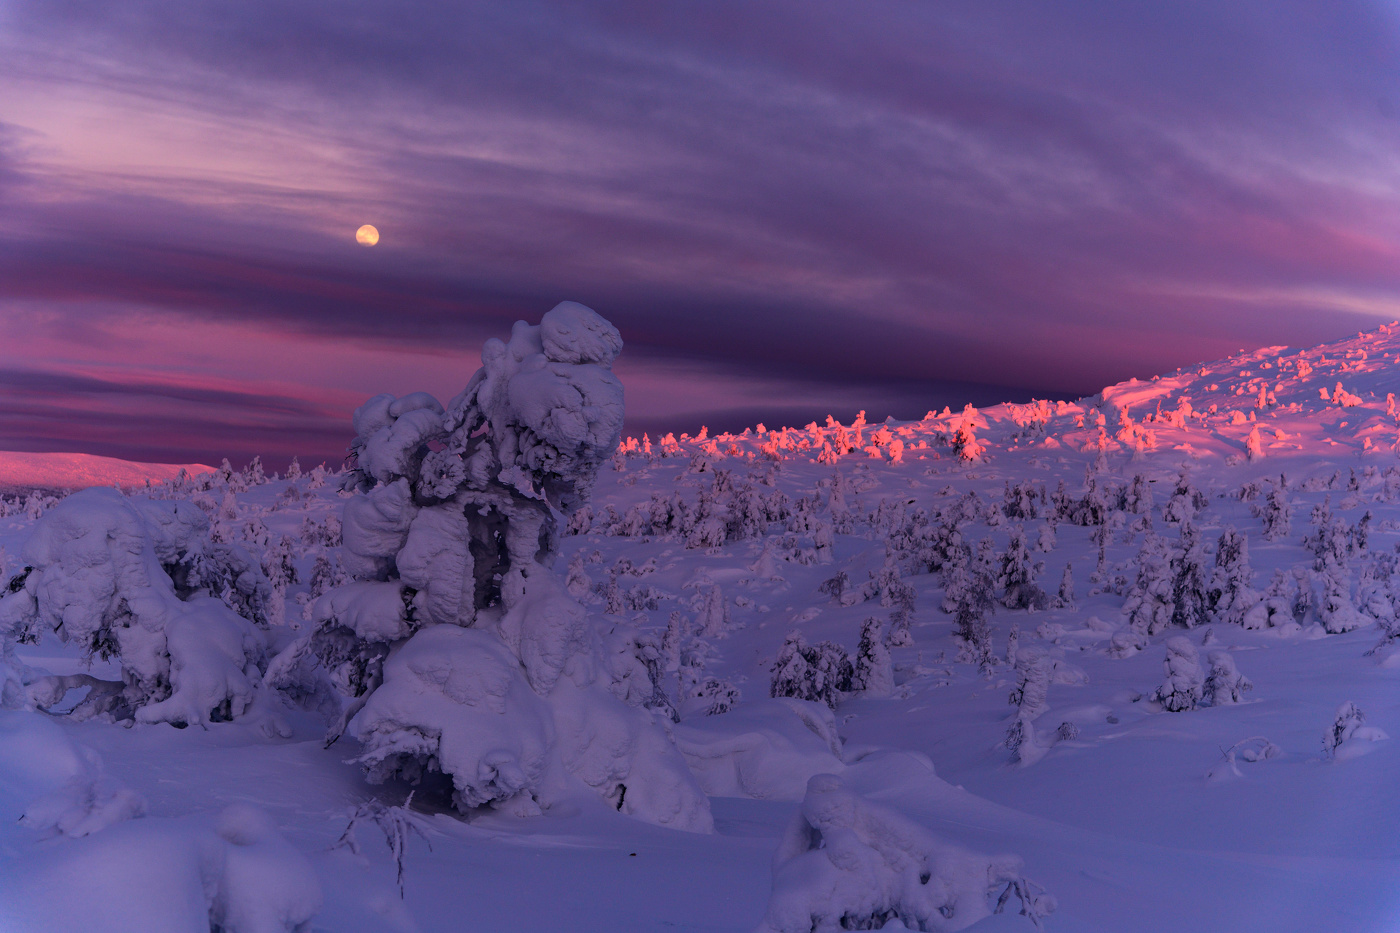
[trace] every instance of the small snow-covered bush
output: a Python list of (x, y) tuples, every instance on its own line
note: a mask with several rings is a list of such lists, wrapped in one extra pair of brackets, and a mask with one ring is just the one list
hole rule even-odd
[(1214, 651), (1209, 654), (1210, 671), (1204, 685), (1204, 696), (1210, 706), (1216, 706), (1239, 703), (1242, 698), (1243, 693), (1253, 688), (1253, 684), (1238, 671), (1233, 656), (1227, 651)]
[(852, 682), (852, 687), (867, 696), (876, 697), (889, 696), (895, 688), (892, 658), (884, 636), (884, 624), (879, 618), (872, 617), (865, 620), (862, 626)]
[(1332, 725), (1323, 736), (1323, 757), (1340, 760), (1357, 756), (1370, 750), (1369, 744), (1389, 738), (1384, 731), (1374, 727), (1365, 726), (1365, 713), (1351, 701), (1340, 705)]
[(844, 648), (828, 641), (809, 646), (800, 634), (795, 631), (789, 634), (771, 668), (770, 696), (776, 698), (787, 697), (823, 703), (834, 709), (845, 694), (852, 690), (855, 670)]
[(1175, 636), (1166, 640), (1165, 646), (1167, 654), (1163, 664), (1167, 680), (1153, 693), (1153, 698), (1159, 702), (1165, 710), (1173, 712), (1194, 710), (1202, 698), (1205, 677), (1200, 665), (1195, 646), (1184, 636)]
[(941, 839), (891, 809), (856, 795), (836, 774), (819, 774), (809, 779), (806, 795), (773, 858), (773, 891), (759, 933), (832, 933), (839, 930), (876, 929), (898, 919), (908, 929), (940, 932), (961, 930), (1000, 910), (1012, 892), (1020, 898), (1021, 912), (1039, 928), (1041, 919), (1055, 909), (1055, 901), (1023, 877), (1021, 860), (1013, 856), (989, 857), (973, 853)]

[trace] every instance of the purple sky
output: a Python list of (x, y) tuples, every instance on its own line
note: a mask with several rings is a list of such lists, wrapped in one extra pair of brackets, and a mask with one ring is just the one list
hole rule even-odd
[[(6, 0), (0, 21), (0, 449), (81, 451), (146, 460), (339, 460), (348, 441), (348, 412), (374, 392), (455, 394), (478, 365), (480, 341), (567, 298), (586, 302), (618, 325), (628, 345), (620, 364), (632, 431), (719, 429), (869, 414), (910, 418), (945, 405), (1080, 394), (1259, 344), (1314, 344), (1400, 317), (1400, 15), (1395, 3), (992, 3), (535, 3)], [(352, 233), (363, 222), (381, 229), (379, 247), (357, 247)]]

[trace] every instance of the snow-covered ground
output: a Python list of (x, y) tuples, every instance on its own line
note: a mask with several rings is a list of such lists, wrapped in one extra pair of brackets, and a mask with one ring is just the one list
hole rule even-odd
[[(517, 334), (475, 388), (445, 407), (414, 396), (357, 413), (361, 475), (210, 474), (68, 511), (104, 515), (106, 542), (145, 528), (153, 547), (100, 550), (58, 502), (0, 518), (6, 577), (39, 567), (0, 601), (0, 620), (34, 643), (10, 644), (0, 735), (0, 929), (11, 930), (640, 930), (838, 929), (841, 922), (946, 929), (1031, 929), (1023, 904), (1051, 931), (1400, 930), (1400, 810), (1389, 803), (1400, 771), (1400, 590), (1400, 435), (1395, 407), (1400, 334), (1393, 326), (1304, 352), (1275, 347), (1105, 391), (1092, 399), (941, 413), (913, 423), (813, 425), (732, 435), (627, 440), (608, 458), (608, 335)], [(561, 519), (550, 585), (503, 542), (529, 517), (534, 491), (565, 499), (601, 463), (589, 504)], [(422, 514), (444, 523), (466, 501), (503, 521), (499, 555), (473, 550), (465, 573), (445, 571), (451, 533), (415, 538)], [(148, 600), (160, 635), (110, 634), (81, 599)], [(442, 451), (468, 454), (446, 493), (390, 508), (384, 489), (447, 483)], [(571, 387), (584, 394), (579, 424), (525, 402)], [(487, 442), (513, 474), (472, 486), (470, 451)], [(206, 667), (194, 629), (237, 634)], [(87, 662), (83, 645), (106, 632), (127, 648)], [(363, 681), (363, 711), (325, 685)], [(126, 670), (128, 691), (104, 704), (93, 700)], [(313, 638), (338, 627), (348, 641), (338, 655)], [(534, 372), (551, 373), (549, 390), (516, 390)], [(498, 604), (472, 606), (472, 572)], [(353, 715), (329, 749), (326, 730), (344, 709)], [(573, 462), (538, 454), (578, 440)], [(90, 581), (110, 563), (116, 590)], [(213, 685), (180, 673), (224, 670)], [(143, 663), (163, 672), (132, 688)]]

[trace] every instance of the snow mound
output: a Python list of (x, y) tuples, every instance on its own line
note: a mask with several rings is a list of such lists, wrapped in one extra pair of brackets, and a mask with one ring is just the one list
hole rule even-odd
[(825, 704), (786, 698), (741, 703), (723, 715), (693, 718), (673, 728), (677, 745), (707, 795), (799, 801), (805, 795), (809, 778), (822, 773), (838, 773), (845, 768), (833, 713)]
[(22, 825), (45, 833), (74, 837), (85, 836), (144, 813), (145, 803), (138, 794), (105, 776), (102, 760), (94, 751), (70, 740), (64, 731), (48, 717), (30, 712), (0, 712), (0, 800), (12, 805), (25, 800), (21, 813), (0, 812), (0, 818), (19, 821)]
[(493, 633), (445, 625), (423, 627), (392, 654), (384, 666), (384, 685), (372, 693), (355, 723), (356, 736), (366, 750), (358, 759), (372, 782), (395, 777), (418, 782), (431, 767), (452, 777), (455, 805), (464, 810), (487, 805), (515, 813), (537, 813), (570, 799), (578, 780), (620, 811), (660, 825), (705, 833), (713, 829), (707, 802), (680, 755), (647, 711), (624, 705), (598, 684), (560, 679), (545, 696), (533, 690), (518, 659)]
[(804, 799), (773, 859), (773, 889), (766, 916), (756, 933), (825, 933), (829, 931), (879, 928), (894, 920), (913, 930), (959, 931), (1000, 910), (1011, 892), (1021, 897), (1022, 911), (1036, 924), (1056, 906), (1053, 898), (1037, 893), (1021, 874), (1021, 860), (1013, 856), (985, 857), (946, 842), (894, 811), (858, 796), (837, 775), (821, 774), (811, 777)]
[(131, 821), (46, 849), (0, 876), (0, 928), (11, 930), (102, 930), (106, 933), (178, 933), (214, 929), (229, 933), (305, 933), (323, 903), (319, 880), (308, 859), (283, 839), (265, 813), (245, 804), (223, 810), (212, 829), (193, 820), (145, 819)]

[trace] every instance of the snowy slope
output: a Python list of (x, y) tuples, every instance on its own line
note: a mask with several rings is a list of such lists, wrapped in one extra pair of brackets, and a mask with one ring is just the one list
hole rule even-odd
[(36, 488), (51, 490), (75, 490), (95, 486), (118, 485), (125, 488), (142, 486), (148, 481), (157, 483), (176, 478), (182, 469), (193, 475), (210, 472), (215, 468), (200, 464), (186, 464), (182, 465), (142, 463), (78, 453), (48, 453), (0, 451), (0, 490), (11, 492)]
[[(739, 435), (630, 439), (597, 480), (590, 509), (570, 525), (556, 567), (599, 625), (681, 632), (663, 681), (683, 715), (671, 734), (710, 797), (715, 834), (664, 830), (586, 801), (527, 818), (484, 809), (464, 817), (425, 786), (411, 809), (428, 839), (408, 838), (401, 900), (392, 856), (372, 822), (358, 824), (359, 853), (333, 846), (362, 802), (404, 803), (412, 786), (364, 782), (353, 737), (323, 749), (324, 719), (285, 708), (283, 735), (261, 714), (187, 730), (0, 710), (0, 734), (26, 754), (0, 757), (0, 928), (193, 929), (188, 919), (151, 913), (149, 879), (120, 882), (121, 852), (170, 853), (177, 844), (237, 846), (216, 823), (225, 806), (255, 803), (316, 873), (323, 901), (309, 930), (755, 930), (769, 907), (774, 859), (812, 773), (836, 773), (862, 797), (973, 853), (1014, 853), (1059, 903), (1043, 925), (1051, 931), (1396, 930), (1400, 811), (1388, 804), (1400, 764), (1400, 660), (1389, 637), (1400, 592), (1390, 581), (1400, 540), (1400, 438), (1392, 393), (1400, 392), (1400, 334), (1394, 326), (1306, 351), (1271, 348), (1109, 389), (1090, 399), (939, 413), (920, 421), (752, 430)], [(204, 489), (175, 483), (150, 494), (196, 501), (258, 558), (286, 534), (299, 572), (273, 640), (284, 645), (298, 637), (315, 558), (338, 552), (324, 530), (349, 497), (309, 475), (292, 481), (225, 478)], [(897, 628), (898, 583), (913, 590), (908, 643), (893, 644), (887, 689), (841, 695), (829, 722), (770, 700), (771, 670), (791, 632), (856, 653), (866, 618)], [(995, 571), (1023, 534), (1045, 608), (990, 607), (986, 651), (954, 636), (957, 574), (930, 570), (927, 555), (939, 527), (954, 527), (975, 558), (981, 541)], [(1222, 533), (1233, 527), (1248, 540), (1248, 606), (1281, 603), (1242, 624), (1205, 605), (1200, 625), (1170, 622), (1191, 600), (1167, 579), (1161, 626), (1144, 621), (1141, 570), (1158, 547), (1168, 568), (1184, 562), (1193, 527), (1208, 590)], [(72, 781), (67, 740), (95, 751), (105, 779), (140, 796), (146, 813), (75, 839), (16, 822), (42, 789)], [(1252, 686), (1232, 701), (1167, 712), (1166, 642), (1180, 637), (1199, 657), (1203, 695), (1213, 653), (1226, 653)], [(1041, 657), (1044, 701), (1025, 716), (1035, 737), (1017, 753), (1006, 746), (1018, 709), (1007, 701)], [(14, 649), (24, 663), (59, 674), (85, 670), (76, 647), (48, 637)], [(0, 543), (14, 574), (33, 519), (0, 518)], [(1033, 929), (1011, 898), (1007, 912), (978, 921), (972, 930)], [(730, 711), (704, 715), (718, 695), (706, 678), (741, 695)], [(1334, 734), (1339, 709), (1350, 702), (1366, 717)], [(1052, 605), (1069, 565), (1068, 600)]]

